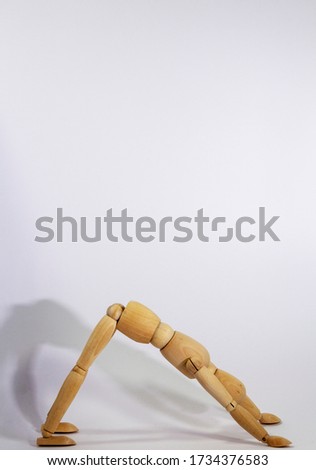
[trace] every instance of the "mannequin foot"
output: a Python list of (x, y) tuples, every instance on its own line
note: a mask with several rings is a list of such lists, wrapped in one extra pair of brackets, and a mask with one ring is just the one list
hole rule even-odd
[(65, 422), (61, 422), (58, 426), (55, 432), (56, 433), (63, 433), (61, 434), (68, 433), (73, 433), (78, 432), (79, 429), (74, 425), (71, 423)]
[(287, 447), (292, 444), (291, 441), (290, 441), (285, 438), (278, 436), (273, 436), (268, 435), (262, 440), (269, 445), (267, 446), (276, 447)]
[[(67, 446), (76, 445), (76, 442), (72, 439), (66, 436), (60, 435), (54, 435), (50, 433), (44, 429), (44, 424), (41, 429), (43, 436), (37, 439), (37, 446)], [(56, 434), (63, 433), (73, 433), (78, 431), (77, 427), (71, 423), (65, 422), (60, 422), (55, 432)]]
[(37, 445), (40, 446), (67, 446), (76, 445), (76, 442), (70, 438), (66, 436), (53, 436), (49, 437), (41, 437), (37, 439)]
[(281, 419), (275, 415), (268, 413), (262, 413), (260, 419), (259, 417), (259, 422), (262, 424), (276, 424), (281, 422)]

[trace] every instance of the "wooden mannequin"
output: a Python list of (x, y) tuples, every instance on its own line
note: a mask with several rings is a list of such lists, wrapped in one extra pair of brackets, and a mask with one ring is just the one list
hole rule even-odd
[(117, 329), (130, 338), (141, 343), (150, 343), (159, 349), (164, 357), (181, 372), (189, 378), (194, 378), (227, 410), (237, 423), (258, 440), (272, 447), (286, 447), (292, 443), (286, 439), (278, 436), (270, 436), (261, 424), (277, 424), (281, 421), (277, 416), (267, 413), (262, 413), (246, 394), (245, 386), (237, 379), (231, 375), (219, 369), (211, 362), (208, 351), (200, 344), (191, 338), (179, 332), (175, 332), (169, 325), (161, 322), (158, 316), (140, 303), (132, 301), (128, 303), (126, 307), (120, 304), (115, 304), (109, 307), (106, 314), (95, 327), (76, 364), (65, 380), (47, 416), (46, 422), (41, 426), (42, 436), (36, 440), (38, 446), (63, 446), (74, 445), (75, 441), (66, 436), (54, 434), (75, 432), (79, 430), (72, 423), (62, 423), (61, 420), (72, 402), (85, 378), (89, 368), (96, 358), (107, 344)]

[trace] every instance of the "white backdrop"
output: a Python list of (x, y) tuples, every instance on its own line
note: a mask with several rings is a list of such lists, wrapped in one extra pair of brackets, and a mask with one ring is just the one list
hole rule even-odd
[[(316, 7), (314, 1), (197, 1), (160, 0), (79, 1), (0, 0), (1, 253), (0, 340), (1, 374), (0, 449), (33, 449), (39, 429), (64, 377), (75, 362), (88, 335), (110, 303), (134, 299), (146, 304), (171, 326), (199, 340), (209, 349), (213, 362), (243, 380), (251, 396), (263, 410), (279, 414), (284, 422), (268, 432), (292, 439), (295, 449), (316, 449), (313, 404), (315, 393), (315, 241)], [(90, 371), (88, 379), (66, 416), (82, 429), (77, 436), (78, 448), (135, 449), (259, 449), (263, 446), (248, 436), (210, 396), (166, 363), (155, 348), (134, 343), (118, 333)], [(57, 206), (75, 218), (103, 216), (110, 207), (117, 216), (124, 207), (134, 217), (194, 216), (201, 207), (209, 217), (226, 216), (230, 221), (242, 216), (258, 217), (258, 207), (266, 207), (267, 217), (280, 216), (274, 227), (281, 241), (250, 242), (204, 243), (196, 239), (186, 243), (164, 242), (69, 242), (36, 243), (35, 220), (43, 215), (55, 217)]]

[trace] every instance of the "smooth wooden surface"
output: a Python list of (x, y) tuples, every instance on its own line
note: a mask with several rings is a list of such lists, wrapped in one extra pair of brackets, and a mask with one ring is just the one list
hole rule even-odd
[(187, 369), (186, 364), (187, 360), (192, 357), (196, 358), (200, 361), (201, 365), (207, 366), (210, 362), (210, 357), (208, 352), (201, 344), (189, 337), (179, 332), (175, 332), (175, 333), (170, 342), (163, 348), (161, 350), (162, 355), (173, 365), (181, 372), (189, 378), (194, 378), (194, 375)]
[[(115, 332), (117, 322), (106, 314), (100, 321), (94, 329), (87, 342), (75, 366), (70, 372), (66, 378), (48, 414), (45, 422), (42, 427), (42, 432), (43, 438), (50, 438), (56, 431), (60, 425), (61, 420), (77, 394), (86, 376), (89, 367), (109, 341)], [(50, 445), (47, 440), (46, 445)], [(52, 445), (57, 445), (53, 443)]]
[(241, 406), (237, 405), (236, 409), (230, 413), (234, 420), (249, 433), (257, 439), (267, 444), (272, 447), (287, 447), (292, 443), (289, 440), (279, 436), (270, 436), (259, 422), (245, 409)]
[(151, 340), (151, 344), (156, 347), (160, 349), (161, 349), (167, 345), (170, 341), (175, 333), (173, 329), (168, 325), (165, 323), (161, 322), (158, 326)]
[(216, 376), (210, 372), (210, 371), (207, 367), (203, 366), (201, 369), (196, 372), (195, 377), (204, 389), (209, 393), (225, 408), (232, 402), (234, 401), (233, 398)]
[(107, 311), (107, 315), (103, 317), (92, 332), (75, 366), (67, 376), (49, 412), (45, 423), (42, 427), (42, 437), (37, 440), (38, 446), (63, 446), (74, 445), (75, 441), (66, 436), (57, 436), (53, 433), (64, 433), (75, 432), (79, 429), (70, 423), (60, 422), (79, 390), (86, 376), (88, 369), (112, 337), (116, 328), (131, 339), (141, 343), (151, 343), (161, 350), (162, 355), (181, 372), (189, 378), (196, 378), (203, 388), (211, 395), (230, 413), (234, 420), (250, 434), (260, 441), (264, 442), (273, 447), (284, 447), (290, 445), (290, 440), (277, 436), (270, 436), (261, 424), (274, 424), (280, 421), (278, 417), (269, 413), (261, 413), (259, 409), (247, 395), (245, 387), (241, 381), (227, 372), (219, 369), (211, 362), (208, 351), (199, 343), (183, 333), (176, 332), (168, 325), (160, 321), (159, 317), (145, 306), (135, 301), (130, 301), (125, 308), (120, 304), (112, 304)]
[[(257, 439), (271, 446), (278, 447), (286, 447), (292, 443), (284, 438), (276, 436), (270, 436), (264, 428), (258, 419), (261, 415), (260, 411), (255, 407), (254, 415), (238, 403), (237, 400), (242, 400), (247, 403), (245, 388), (240, 381), (226, 372), (217, 370), (214, 375), (208, 367), (203, 367), (196, 372), (195, 377), (203, 387), (209, 393), (230, 413), (234, 420), (250, 434)], [(266, 414), (266, 418), (271, 419), (270, 423), (272, 424), (274, 415)]]
[(266, 442), (269, 446), (274, 447), (287, 447), (291, 445), (292, 443), (288, 439), (278, 436), (272, 436), (268, 435), (266, 438)]
[(248, 397), (246, 393), (246, 389), (244, 385), (240, 380), (228, 373), (222, 370), (217, 369), (215, 373), (217, 377), (229, 392), (232, 395), (233, 399), (254, 416), (262, 424), (275, 424), (281, 421), (276, 415), (269, 413), (262, 413), (252, 400)]
[(78, 432), (78, 428), (74, 425), (72, 423), (66, 422), (60, 422), (55, 432), (56, 433), (74, 433)]
[[(276, 421), (275, 419), (268, 422), (269, 421), (261, 421), (262, 415), (261, 411), (259, 409), (251, 399), (246, 395), (241, 399), (239, 403), (246, 409), (258, 420), (260, 420), (262, 424), (271, 424), (275, 423), (280, 422), (280, 420)], [(268, 415), (272, 417), (275, 415), (266, 414), (268, 417)]]
[(69, 446), (76, 445), (76, 442), (72, 439), (67, 436), (53, 436), (46, 438), (42, 437), (38, 438), (36, 442), (38, 446), (50, 446), (48, 447), (55, 446)]
[(220, 369), (216, 369), (215, 375), (218, 379), (224, 386), (231, 395), (236, 402), (239, 403), (246, 395), (246, 391), (245, 387), (242, 382), (230, 374)]
[(84, 370), (88, 370), (91, 365), (100, 353), (108, 343), (113, 335), (116, 329), (117, 322), (113, 319), (107, 315), (105, 315), (96, 326), (93, 331), (86, 344), (77, 362), (77, 365)]
[(262, 413), (259, 419), (259, 421), (263, 424), (277, 424), (281, 422), (281, 419), (277, 416), (273, 414), (269, 413)]
[(112, 304), (112, 305), (108, 307), (106, 314), (116, 321), (118, 321), (125, 307), (121, 304), (115, 303), (117, 304)]
[(139, 302), (131, 301), (126, 306), (117, 324), (117, 329), (125, 335), (137, 342), (144, 343), (150, 343), (156, 330), (160, 323), (160, 318), (149, 309), (140, 303)]
[(74, 368), (68, 375), (65, 380), (60, 390), (54, 403), (47, 416), (46, 422), (43, 426), (42, 432), (44, 437), (48, 437), (55, 432), (62, 418), (77, 394), (85, 378), (85, 375), (78, 373)]
[(238, 404), (237, 407), (230, 413), (234, 420), (249, 433), (257, 439), (261, 441), (265, 442), (266, 438), (268, 435), (267, 431), (263, 427), (248, 411)]

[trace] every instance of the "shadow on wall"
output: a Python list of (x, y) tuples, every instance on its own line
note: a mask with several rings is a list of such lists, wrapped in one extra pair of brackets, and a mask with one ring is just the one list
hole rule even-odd
[[(35, 384), (41, 382), (40, 377), (35, 379), (32, 365), (39, 347), (44, 344), (48, 344), (78, 351), (78, 357), (92, 330), (83, 325), (69, 309), (51, 300), (41, 300), (34, 304), (13, 306), (0, 331), (0, 354), (2, 365), (6, 365), (0, 392), (3, 418), (0, 423), (0, 433), (8, 438), (19, 439), (27, 437), (22, 430), (26, 423), (38, 432), (44, 417), (39, 415), (36, 399)], [(111, 342), (110, 360), (108, 354), (101, 354), (97, 360), (98, 365), (104, 373), (112, 376), (118, 383), (123, 385), (132, 398), (140, 402), (146, 407), (154, 407), (159, 412), (172, 417), (182, 425), (200, 426), (205, 429), (205, 421), (199, 419), (198, 414), (207, 409), (208, 405), (196, 396), (196, 387), (177, 371), (159, 363), (159, 350), (157, 362), (146, 355), (115, 340)], [(141, 387), (144, 383), (151, 386)], [(26, 433), (29, 440), (29, 429)], [(108, 406), (106, 400), (104, 406)]]

